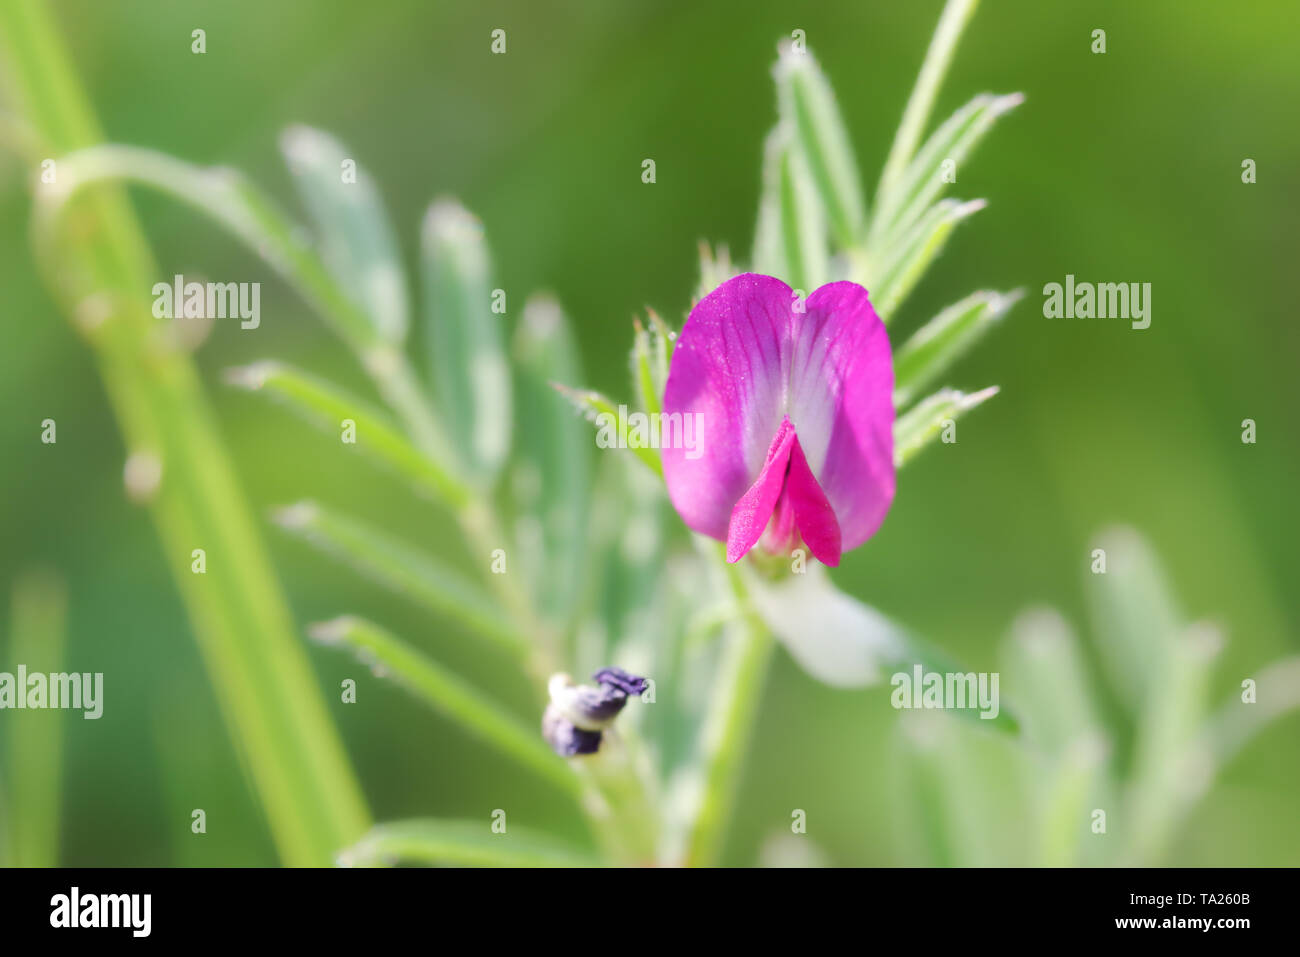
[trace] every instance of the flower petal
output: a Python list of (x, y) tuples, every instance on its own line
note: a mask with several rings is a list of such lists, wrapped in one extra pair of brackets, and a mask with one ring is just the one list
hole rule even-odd
[(800, 443), (796, 437), (791, 451), (789, 468), (786, 479), (786, 487), (799, 533), (815, 558), (824, 564), (833, 567), (838, 565), (841, 557), (841, 531), (836, 515), (825, 494), (810, 470)]
[(750, 594), (759, 615), (802, 667), (815, 678), (835, 687), (858, 687), (878, 683), (900, 658), (906, 646), (906, 639), (897, 626), (877, 611), (836, 589), (823, 568), (811, 563), (803, 574), (792, 575), (780, 582), (768, 582), (755, 575), (749, 576)]
[(884, 326), (872, 307), (866, 290), (852, 282), (834, 282), (821, 287), (806, 299), (804, 314), (798, 316), (790, 363), (789, 414), (810, 470), (827, 498), (838, 522), (843, 550), (854, 549), (872, 536), (881, 524), (896, 492), (893, 458), (893, 373), (891, 348)]
[(736, 504), (730, 517), (727, 540), (727, 562), (736, 562), (756, 544), (767, 527), (784, 487), (792, 449), (798, 444), (788, 418), (783, 420), (772, 443), (764, 466), (755, 482)]
[[(662, 461), (670, 498), (689, 528), (727, 542), (729, 555), (757, 539), (774, 507), (788, 524), (788, 508), (814, 555), (827, 563), (837, 563), (840, 552), (860, 545), (878, 529), (894, 497), (892, 359), (888, 337), (863, 288), (849, 281), (827, 284), (796, 305), (791, 288), (775, 278), (747, 273), (722, 284), (695, 306), (679, 338), (665, 392), (664, 413), (698, 416), (696, 448), (663, 448)], [(764, 471), (787, 416), (804, 464), (786, 501), (780, 498), (781, 484)]]
[(791, 288), (776, 278), (746, 273), (727, 281), (697, 303), (678, 338), (665, 390), (664, 413), (699, 416), (696, 449), (664, 448), (661, 453), (665, 478), (672, 503), (690, 529), (720, 540), (727, 540), (732, 511), (766, 465), (766, 457), (785, 414), (793, 320)]

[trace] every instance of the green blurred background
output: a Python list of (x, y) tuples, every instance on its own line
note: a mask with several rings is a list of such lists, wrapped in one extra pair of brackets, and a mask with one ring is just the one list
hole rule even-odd
[[(1300, 649), (1300, 512), (1292, 503), (1300, 461), (1300, 329), (1293, 319), (1300, 157), (1300, 32), (1290, 0), (1233, 7), (1207, 2), (1050, 4), (1002, 0), (983, 4), (966, 35), (935, 112), (941, 117), (981, 90), (1027, 94), (961, 170), (954, 195), (991, 201), (958, 235), (896, 321), (904, 332), (973, 289), (1027, 287), (1028, 298), (948, 379), (963, 389), (999, 383), (1004, 393), (963, 423), (959, 444), (933, 448), (905, 472), (884, 531), (845, 560), (836, 580), (979, 671), (996, 669), (996, 649), (1022, 608), (1047, 602), (1088, 635), (1084, 589), (1094, 534), (1115, 521), (1139, 527), (1163, 559), (1188, 616), (1220, 622), (1229, 639), (1212, 691), (1224, 700), (1263, 663)], [(512, 304), (539, 288), (555, 291), (576, 324), (591, 387), (626, 397), (631, 315), (649, 304), (679, 324), (697, 280), (697, 239), (726, 242), (744, 258), (753, 235), (762, 139), (776, 116), (769, 73), (778, 39), (802, 28), (837, 91), (867, 183), (873, 187), (942, 4), (749, 2), (267, 3), (58, 2), (64, 32), (109, 138), (244, 170), (292, 208), (276, 137), (299, 121), (335, 132), (379, 183), (413, 268), (419, 220), (435, 195), (455, 194), (482, 217)], [(0, 153), (0, 275), (5, 346), (0, 352), (0, 582), (36, 565), (58, 569), (70, 591), (67, 668), (107, 674), (104, 718), (67, 718), (62, 832), (64, 864), (274, 864), (274, 850), (223, 726), (151, 524), (122, 494), (123, 450), (89, 353), (39, 284), (28, 245), (26, 170)], [(461, 554), (449, 522), (359, 461), (328, 456), (338, 444), (264, 401), (219, 385), (220, 369), (262, 357), (282, 357), (364, 390), (362, 373), (301, 302), (232, 241), (178, 205), (136, 196), (163, 272), (263, 282), (262, 325), (255, 335), (221, 323), (198, 355), (249, 495), (259, 509), (307, 497), (341, 504), (452, 557)], [(885, 689), (843, 693), (818, 686), (780, 652), (771, 676), (726, 859), (745, 865), (796, 806), (808, 811), (809, 833), (836, 864), (908, 863), (893, 831), (893, 712)], [(565, 800), (338, 654), (311, 651), (377, 820), (414, 816), (485, 817), (495, 807), (518, 808), (511, 820), (578, 837), (584, 826)], [(1300, 719), (1291, 716), (1260, 736), (1226, 771), (1179, 835), (1172, 864), (1300, 863)], [(485, 687), (500, 663), (414, 610), (268, 527), (267, 537), (299, 622), (358, 611), (414, 638)], [(1041, 287), (1069, 273), (1081, 280), (1151, 282), (1152, 325), (1043, 319)], [(342, 678), (358, 678), (358, 705), (336, 703)], [(528, 691), (512, 680), (497, 692), (524, 710)], [(208, 835), (191, 837), (189, 810), (207, 810)], [(489, 55), (489, 32), (507, 29), (508, 55)], [(58, 445), (39, 443), (39, 421), (57, 419)], [(1258, 445), (1241, 444), (1241, 419), (1258, 421)], [(1092, 29), (1107, 30), (1108, 53), (1090, 53)], [(1258, 162), (1258, 184), (1240, 182), (1245, 157)], [(190, 30), (202, 27), (208, 53), (190, 53)], [(640, 182), (642, 159), (657, 161), (657, 184)], [(0, 671), (17, 666), (0, 642)]]

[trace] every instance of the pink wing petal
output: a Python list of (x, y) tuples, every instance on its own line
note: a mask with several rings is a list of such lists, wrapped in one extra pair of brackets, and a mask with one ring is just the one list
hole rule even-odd
[(736, 504), (730, 517), (727, 541), (727, 562), (736, 562), (756, 544), (767, 527), (785, 484), (787, 469), (790, 462), (792, 447), (797, 448), (797, 441), (788, 419), (784, 419), (771, 445), (765, 464), (755, 482)]
[(827, 566), (838, 566), (841, 555), (841, 531), (835, 512), (810, 469), (798, 439), (793, 442), (786, 482), (786, 488), (799, 532), (814, 557)]
[(664, 397), (664, 414), (700, 415), (697, 449), (666, 448), (661, 451), (665, 479), (671, 501), (689, 528), (720, 540), (727, 540), (732, 511), (763, 469), (769, 449), (785, 415), (792, 323), (792, 289), (778, 279), (747, 273), (727, 281), (696, 304), (677, 341)]
[(895, 472), (893, 460), (894, 386), (891, 348), (884, 326), (872, 308), (866, 290), (852, 282), (836, 282), (822, 286), (807, 299), (803, 315), (796, 314), (797, 327), (791, 350), (789, 415), (809, 467), (838, 520), (842, 550), (852, 550), (872, 536), (882, 523), (895, 494)]

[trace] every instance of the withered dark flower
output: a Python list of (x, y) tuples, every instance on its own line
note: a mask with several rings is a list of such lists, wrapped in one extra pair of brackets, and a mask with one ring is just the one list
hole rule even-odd
[(547, 683), (550, 702), (544, 712), (542, 722), (542, 734), (555, 751), (563, 757), (595, 753), (599, 748), (604, 731), (624, 708), (629, 696), (642, 694), (648, 686), (648, 680), (611, 667), (599, 670), (593, 676), (596, 686), (577, 684), (568, 674), (558, 673)]

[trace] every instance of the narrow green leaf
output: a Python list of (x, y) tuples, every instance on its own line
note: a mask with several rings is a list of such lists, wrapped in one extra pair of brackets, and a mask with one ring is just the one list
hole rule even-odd
[[(14, 710), (4, 717), (8, 804), (0, 818), (0, 860), (13, 867), (55, 867), (59, 861), (63, 736), (66, 713)], [(12, 602), (12, 626), (4, 660), (26, 666), (29, 674), (55, 674), (63, 671), (67, 598), (63, 580), (51, 572), (26, 572), (14, 584)], [(95, 688), (83, 686), (83, 695), (92, 693)], [(85, 707), (84, 715), (93, 715), (96, 709)], [(95, 704), (102, 711), (102, 697)], [(72, 712), (80, 720), (82, 713)]]
[(620, 408), (614, 406), (613, 401), (596, 391), (575, 389), (558, 383), (552, 383), (553, 387), (570, 401), (575, 408), (599, 430), (598, 440), (609, 439), (608, 446), (628, 449), (657, 475), (662, 476), (662, 466), (658, 451), (634, 440), (630, 432), (628, 417), (620, 413)]
[(893, 253), (880, 267), (880, 277), (872, 289), (877, 312), (887, 322), (939, 254), (957, 223), (984, 208), (986, 202), (979, 200), (963, 203), (944, 199), (936, 204), (899, 242)]
[(252, 391), (263, 391), (336, 436), (345, 418), (355, 422), (356, 444), (350, 446), (411, 482), (420, 491), (453, 508), (463, 507), (472, 497), (472, 492), (461, 479), (429, 455), (418, 449), (381, 413), (330, 383), (274, 361), (269, 360), (227, 370), (226, 379), (230, 384)]
[(894, 453), (896, 467), (900, 468), (935, 439), (941, 435), (949, 422), (953, 422), (962, 415), (997, 394), (998, 389), (995, 385), (975, 393), (968, 394), (956, 390), (944, 389), (924, 399), (910, 410), (897, 418), (894, 429), (895, 448)]
[[(1023, 94), (1002, 95), (980, 94), (954, 113), (928, 140), (897, 184), (878, 196), (876, 215), (872, 222), (869, 243), (874, 259), (885, 253), (930, 207), (955, 179), (965, 159), (999, 118), (1023, 102)], [(945, 161), (951, 161), (953, 176), (945, 176)]]
[(1099, 734), (1088, 734), (1072, 741), (1052, 764), (1042, 801), (1040, 847), (1040, 864), (1046, 867), (1065, 867), (1080, 866), (1084, 839), (1091, 838), (1089, 809), (1096, 807), (1108, 750), (1107, 741)]
[(977, 292), (946, 308), (908, 339), (894, 356), (896, 407), (903, 408), (954, 363), (1020, 299), (1023, 293), (1018, 290), (1007, 294), (990, 291)]
[(788, 142), (782, 152), (779, 168), (780, 184), (780, 215), (782, 243), (789, 270), (787, 281), (793, 289), (807, 296), (829, 278), (823, 213), (803, 155)]
[(658, 390), (653, 369), (651, 334), (638, 318), (634, 318), (634, 341), (631, 359), (633, 370), (634, 384), (640, 395), (642, 408), (646, 413), (655, 414), (660, 413), (661, 396)]
[(531, 570), (536, 604), (553, 620), (564, 624), (571, 618), (580, 584), (581, 560), (586, 539), (593, 439), (586, 425), (574, 416), (568, 401), (549, 386), (552, 379), (581, 380), (581, 366), (572, 331), (557, 301), (546, 297), (532, 297), (525, 305), (513, 344), (516, 372), (516, 455), (511, 484), (515, 504), (521, 514), (517, 521), (516, 538)]
[[(291, 625), (290, 614), (242, 492), (193, 363), (180, 349), (158, 349), (158, 324), (151, 319), (147, 291), (158, 276), (143, 232), (120, 190), (105, 189), (78, 206), (79, 227), (37, 252), (52, 292), (70, 314), (85, 300), (109, 305), (97, 332), (89, 337), (128, 451), (161, 461), (163, 479), (150, 508), (166, 554), (230, 733), (263, 807), (281, 860), (290, 867), (329, 864), (338, 848), (356, 840), (370, 824), (367, 809), (311, 667)], [(103, 139), (46, 4), (0, 3), (0, 59), (9, 67), (11, 100), (52, 155), (65, 155)], [(207, 575), (193, 575), (184, 557), (200, 542), (209, 556)]]
[(774, 71), (777, 85), (779, 110), (785, 125), (792, 131), (823, 206), (832, 232), (841, 247), (847, 248), (860, 240), (865, 220), (865, 207), (856, 159), (831, 86), (811, 53), (786, 46), (782, 50)]
[(765, 149), (764, 184), (755, 244), (755, 270), (784, 279), (793, 288), (807, 295), (830, 278), (825, 235), (824, 211), (802, 153), (794, 147), (791, 130), (780, 124), (769, 137)]
[(975, 10), (978, 0), (948, 0), (940, 18), (883, 169), (878, 195), (883, 195), (891, 191), (910, 161), (923, 133), (937, 94), (954, 54), (960, 36)]
[(1045, 755), (1060, 755), (1073, 743), (1087, 736), (1099, 734), (1102, 728), (1093, 694), (1088, 683), (1088, 670), (1078, 641), (1061, 616), (1051, 609), (1034, 608), (1018, 617), (1002, 650), (1006, 681), (1018, 689), (1017, 700), (1023, 715), (1027, 734)]
[(452, 568), (423, 551), (396, 539), (364, 522), (310, 502), (304, 502), (276, 510), (274, 517), (279, 525), (334, 557), (345, 562), (375, 582), (441, 615), (457, 620), (516, 655), (528, 652), (528, 644), (501, 613), (498, 604)]
[(1300, 656), (1292, 656), (1273, 662), (1260, 672), (1251, 674), (1255, 681), (1256, 699), (1251, 702), (1243, 702), (1239, 688), (1206, 726), (1206, 746), (1217, 767), (1223, 767), (1261, 730), (1280, 717), (1300, 709)]
[(1213, 759), (1200, 749), (1199, 733), (1204, 727), (1212, 669), (1224, 644), (1222, 633), (1212, 626), (1201, 624), (1190, 627), (1172, 639), (1164, 668), (1156, 673), (1140, 706), (1135, 740), (1130, 805), (1133, 840), (1126, 850), (1130, 858), (1123, 863), (1134, 866), (1158, 865), (1167, 851), (1178, 823), (1188, 807), (1202, 796), (1212, 781)]
[(523, 764), (573, 796), (579, 796), (581, 785), (576, 773), (545, 744), (539, 726), (526, 725), (462, 679), (413, 649), (378, 625), (357, 617), (345, 616), (310, 626), (309, 635), (324, 644), (344, 647), (356, 655), (361, 662), (404, 687), (418, 698), (450, 719), (456, 721), (481, 740)]
[(193, 207), (224, 227), (269, 263), (309, 301), (346, 341), (365, 354), (379, 342), (375, 327), (332, 276), (279, 209), (239, 173), (225, 168), (204, 169), (152, 150), (118, 145), (97, 145), (73, 152), (59, 161), (59, 181), (51, 188), (38, 191), (33, 223), (38, 247), (45, 247), (55, 240), (55, 225), (70, 201), (87, 188), (98, 183), (121, 180), (145, 185)]
[[(741, 270), (731, 260), (729, 249), (725, 244), (720, 244), (715, 250), (707, 241), (701, 240), (699, 244), (700, 276), (693, 301), (697, 301), (728, 280), (740, 274)], [(651, 322), (654, 327), (656, 317), (652, 311), (648, 310), (651, 314)], [(663, 325), (662, 320), (657, 325)]]
[[(756, 272), (782, 277), (788, 273), (781, 237), (780, 204), (780, 160), (783, 149), (783, 127), (779, 124), (770, 131), (764, 140), (758, 213), (750, 262)], [(709, 281), (717, 276), (712, 272), (712, 256), (706, 261), (701, 257), (701, 283), (696, 298), (701, 298), (717, 286), (708, 286)]]
[(51, 259), (51, 247), (57, 240), (59, 220), (72, 198), (94, 184), (122, 181), (142, 184), (187, 204), (225, 228), (283, 276), (353, 350), (387, 402), (396, 410), (420, 447), (443, 462), (450, 459), (449, 446), (438, 421), (413, 376), (404, 354), (379, 336), (377, 327), (324, 265), (313, 249), (300, 238), (300, 230), (263, 194), (238, 173), (225, 169), (204, 169), (151, 150), (115, 145), (95, 145), (71, 153), (60, 160), (58, 184), (39, 191), (33, 218), (34, 243), (44, 259)]
[[(647, 309), (650, 321), (655, 349), (655, 363), (656, 375), (660, 382), (662, 395), (662, 386), (666, 384), (675, 347), (677, 333), (670, 328), (654, 309)], [(725, 276), (731, 279), (734, 274)]]
[(411, 820), (376, 825), (363, 839), (340, 855), (339, 864), (343, 866), (365, 866), (393, 863), (462, 866), (539, 867), (598, 867), (601, 862), (585, 851), (567, 845), (545, 834), (527, 831), (512, 824), (502, 833), (493, 832), (491, 819), (479, 821)]
[(409, 324), (409, 304), (399, 248), (378, 191), (371, 177), (357, 166), (352, 154), (326, 133), (306, 126), (293, 126), (282, 135), (281, 146), (300, 196), (317, 228), (322, 255), (327, 265), (373, 324), (379, 337), (395, 345), (404, 342)]
[[(892, 646), (892, 653), (881, 657), (881, 668), (886, 675), (911, 674), (918, 665), (923, 673), (952, 674), (978, 674), (969, 668), (964, 668), (939, 648), (916, 636), (900, 632), (898, 642)], [(991, 708), (983, 710), (974, 703), (964, 708), (953, 708), (948, 713), (980, 728), (1014, 735), (1020, 733), (1021, 725), (1018, 709), (1009, 702), (999, 685), (996, 714)]]
[(439, 406), (458, 452), (480, 479), (490, 484), (508, 453), (511, 433), (511, 382), (504, 349), (504, 291), (490, 288), (490, 258), (481, 222), (453, 200), (438, 200), (428, 211), (421, 234), (428, 352)]
[(1116, 527), (1103, 530), (1091, 544), (1087, 565), (1087, 595), (1103, 661), (1113, 685), (1130, 712), (1138, 712), (1149, 699), (1152, 686), (1166, 682), (1170, 667), (1169, 661), (1183, 628), (1183, 619), (1163, 569), (1148, 543), (1132, 528)]

